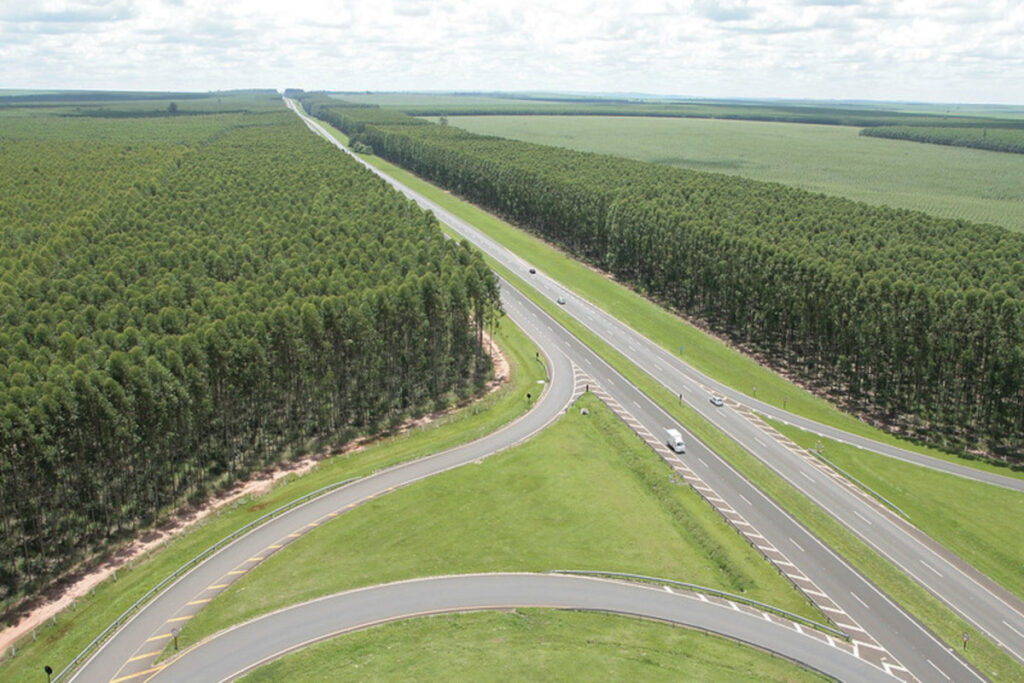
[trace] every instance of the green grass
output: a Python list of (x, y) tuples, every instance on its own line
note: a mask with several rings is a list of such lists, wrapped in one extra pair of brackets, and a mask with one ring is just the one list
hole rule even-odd
[[(853, 433), (934, 457), (1003, 475), (1024, 478), (1024, 474), (983, 462), (961, 459), (952, 454), (912, 443), (870, 426), (788, 381), (717, 339), (635, 292), (571, 258), (545, 242), (432, 185), (399, 167), (375, 156), (364, 156), (367, 161), (481, 230), (581, 296), (594, 303), (664, 348), (678, 354), (683, 347), (682, 359), (702, 372), (739, 391), (750, 394), (755, 386), (757, 399), (814, 420)], [(570, 322), (570, 318), (556, 307), (548, 306), (551, 312), (580, 336), (583, 328)], [(551, 304), (538, 296), (531, 286), (523, 286), (521, 290), (541, 305)], [(343, 133), (324, 124), (342, 142), (348, 141)]]
[(1020, 664), (997, 646), (983, 633), (962, 619), (917, 583), (855, 536), (837, 521), (779, 477), (765, 465), (731, 441), (722, 450), (714, 449), (744, 476), (752, 481), (826, 544), (868, 578), (889, 597), (904, 608), (949, 647), (960, 650), (962, 633), (970, 634), (970, 648), (961, 655), (991, 680), (1020, 680), (1022, 670)]
[[(351, 588), (416, 577), (477, 572), (579, 569), (627, 572), (675, 579), (739, 594), (825, 623), (825, 618), (689, 487), (673, 480), (664, 463), (595, 397), (587, 393), (568, 413), (531, 441), (474, 465), (450, 471), (369, 502), (302, 536), (249, 572), (209, 604), (182, 631), (181, 642), (184, 647), (222, 629), (276, 609)], [(578, 408), (585, 407), (591, 412), (584, 417)]]
[(803, 447), (811, 449), (819, 442), (824, 444), (824, 457), (902, 509), (916, 526), (994, 580), (1024, 599), (1024, 536), (1020, 532), (1024, 511), (1024, 494), (931, 470), (882, 456), (831, 440), (770, 420), (772, 426)]
[(831, 195), (837, 195), (873, 204), (918, 210), (948, 218), (995, 224), (1024, 232), (1024, 157), (996, 152), (918, 144), (861, 136), (855, 127), (784, 123), (670, 118), (571, 116), (449, 116), (449, 124), (480, 133), (706, 171), (721, 172), (764, 181), (777, 182)]
[[(1019, 664), (915, 582), (879, 555), (737, 444), (635, 366), (561, 311), (559, 307), (528, 290), (524, 290), (539, 304), (616, 368), (629, 380), (650, 396), (713, 450), (780, 504), (796, 518), (912, 614), (950, 647), (960, 647), (960, 635), (965, 632), (971, 635), (972, 648), (965, 653), (965, 658), (988, 675), (1011, 681), (1020, 675)], [(453, 212), (487, 231), (492, 230), (503, 236), (509, 232), (516, 239), (533, 239), (473, 207), (458, 200), (404, 171), (375, 157), (367, 157), (371, 161)], [(591, 272), (536, 240), (532, 240), (541, 247), (531, 253), (561, 266), (559, 259), (566, 264), (566, 271), (557, 271), (563, 276), (567, 271), (584, 278)], [(860, 423), (830, 407), (844, 421), (853, 423), (874, 438), (953, 460), (949, 455), (909, 445)], [(613, 297), (622, 288), (609, 285), (606, 294)], [(1000, 468), (981, 464), (980, 469), (1003, 472)], [(649, 303), (633, 294), (638, 308)], [(758, 398), (765, 392), (762, 381), (758, 379)], [(650, 335), (643, 319), (637, 328)], [(745, 363), (751, 361), (735, 354)], [(778, 379), (783, 387), (791, 386)], [(660, 315), (659, 308), (652, 315)], [(1005, 472), (1012, 476), (1020, 473)]]
[(322, 642), (262, 667), (240, 680), (252, 683), (261, 681), (412, 680), (450, 680), (495, 681), (520, 680), (719, 681), (811, 681), (828, 680), (788, 661), (718, 637), (691, 630), (618, 616), (530, 609), (504, 613), (484, 613), (428, 617), (384, 625)]
[(511, 381), (496, 392), (428, 426), (403, 434), (384, 438), (363, 451), (322, 461), (316, 470), (301, 478), (291, 477), (262, 497), (241, 499), (229, 509), (217, 514), (127, 570), (119, 572), (117, 581), (109, 580), (98, 586), (92, 594), (78, 601), (75, 608), (64, 610), (54, 621), (39, 629), (34, 640), (30, 637), (16, 644), (16, 655), (0, 661), (0, 680), (37, 680), (45, 664), (60, 671), (96, 636), (149, 589), (197, 554), (231, 532), (289, 501), (334, 482), (355, 476), (361, 476), (394, 464), (444, 450), (488, 434), (525, 412), (526, 405), (522, 398), (523, 389), (546, 377), (546, 369), (535, 360), (536, 347), (517, 328), (505, 319), (495, 335), (511, 364)]

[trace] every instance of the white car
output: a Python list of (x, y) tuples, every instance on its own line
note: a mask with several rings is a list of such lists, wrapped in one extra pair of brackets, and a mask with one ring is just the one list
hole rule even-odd
[(566, 302), (565, 298), (561, 296), (557, 296), (556, 302), (560, 305), (564, 305)]
[(714, 395), (710, 398), (710, 402), (717, 407), (721, 407), (724, 405), (724, 401), (722, 397)]

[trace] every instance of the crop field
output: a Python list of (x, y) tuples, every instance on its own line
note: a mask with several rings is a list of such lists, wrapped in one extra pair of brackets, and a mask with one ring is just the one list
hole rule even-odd
[(987, 151), (918, 144), (860, 136), (858, 128), (848, 127), (764, 122), (674, 118), (530, 116), (449, 116), (449, 124), (474, 132), (700, 170), (718, 172), (791, 185), (813, 191), (881, 205), (925, 211), (942, 217), (999, 225), (1024, 232), (1024, 157)]

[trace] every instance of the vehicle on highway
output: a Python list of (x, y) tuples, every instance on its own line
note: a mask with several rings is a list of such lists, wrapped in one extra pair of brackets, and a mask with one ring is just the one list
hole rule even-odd
[(666, 429), (667, 441), (667, 445), (676, 453), (681, 454), (686, 452), (685, 443), (680, 432), (676, 429)]
[(529, 268), (529, 273), (532, 274), (536, 274), (536, 268), (532, 267)]
[(560, 305), (564, 305), (566, 302), (565, 298), (561, 296), (557, 296), (556, 302)]
[(710, 398), (710, 402), (717, 407), (721, 407), (724, 405), (724, 401), (722, 397), (714, 395)]

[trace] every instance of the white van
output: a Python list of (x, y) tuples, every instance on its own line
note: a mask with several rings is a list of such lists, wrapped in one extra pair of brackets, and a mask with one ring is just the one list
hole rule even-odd
[(667, 441), (667, 445), (676, 453), (680, 454), (685, 453), (685, 445), (681, 433), (676, 429), (666, 429)]

